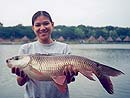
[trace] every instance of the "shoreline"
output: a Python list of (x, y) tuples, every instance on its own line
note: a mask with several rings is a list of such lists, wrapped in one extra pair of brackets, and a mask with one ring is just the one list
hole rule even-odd
[[(89, 42), (81, 43), (77, 41), (63, 41), (63, 43), (72, 44), (130, 44), (130, 42)], [(0, 42), (0, 45), (19, 45), (28, 43), (30, 42)]]

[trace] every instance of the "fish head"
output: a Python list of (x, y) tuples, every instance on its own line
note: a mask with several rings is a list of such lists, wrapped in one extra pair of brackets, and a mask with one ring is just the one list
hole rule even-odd
[(6, 60), (7, 66), (11, 68), (14, 67), (23, 68), (27, 66), (30, 61), (30, 57), (28, 55), (25, 55), (21, 56), (15, 56), (10, 58)]

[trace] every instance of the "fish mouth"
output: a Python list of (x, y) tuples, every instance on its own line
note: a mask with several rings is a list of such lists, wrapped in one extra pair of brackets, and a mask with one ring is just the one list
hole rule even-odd
[(7, 63), (7, 66), (10, 68), (12, 68), (13, 65), (9, 63)]

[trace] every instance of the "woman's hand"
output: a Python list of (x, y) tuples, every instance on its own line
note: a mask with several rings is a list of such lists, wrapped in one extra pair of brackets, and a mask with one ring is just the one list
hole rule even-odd
[(11, 71), (12, 73), (17, 75), (18, 77), (17, 76), (17, 81), (20, 86), (24, 85), (29, 79), (27, 75), (22, 71), (18, 68), (14, 67), (13, 67)]
[(78, 75), (78, 71), (72, 66), (74, 65), (68, 65), (66, 66), (65, 67), (64, 71), (64, 75), (66, 75), (67, 84), (68, 83), (75, 81), (75, 77), (73, 77)]
[(21, 70), (19, 68), (13, 67), (11, 71), (12, 71), (12, 73), (17, 75), (18, 76), (23, 78), (27, 78), (27, 75)]

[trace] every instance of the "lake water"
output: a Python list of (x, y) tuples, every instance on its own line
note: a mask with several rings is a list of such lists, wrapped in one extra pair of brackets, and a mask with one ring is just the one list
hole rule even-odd
[[(93, 77), (97, 80), (95, 81), (91, 81), (89, 80), (85, 77), (80, 74), (76, 77), (76, 81), (70, 84), (69, 83), (70, 94), (70, 98), (130, 98), (130, 55), (130, 44), (79, 44), (77, 45), (70, 45), (73, 53), (72, 54), (84, 56), (95, 61), (99, 62), (118, 69), (124, 72), (125, 74), (126, 75), (121, 75), (117, 77), (111, 78), (112, 81), (114, 86), (114, 94), (112, 95), (108, 94), (103, 88), (96, 77)], [(23, 98), (23, 92), (24, 94), (23, 87), (18, 86), (16, 80), (15, 75), (11, 74), (10, 69), (5, 66), (5, 59), (12, 56), (16, 55), (20, 46), (21, 45), (0, 45), (0, 98)]]

